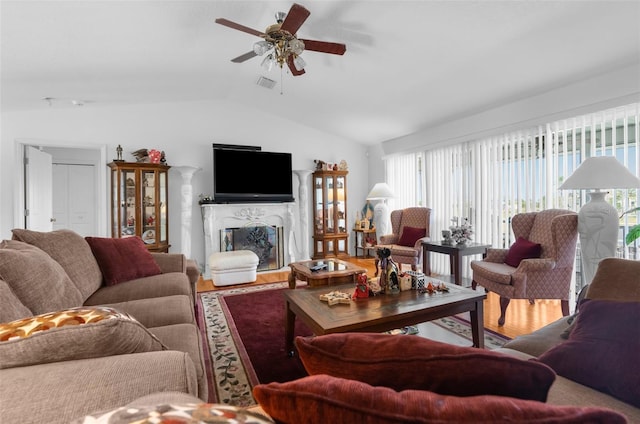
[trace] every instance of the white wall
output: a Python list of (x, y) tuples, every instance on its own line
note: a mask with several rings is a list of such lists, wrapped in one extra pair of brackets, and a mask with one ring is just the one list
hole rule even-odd
[[(141, 148), (164, 150), (168, 165), (188, 165), (203, 168), (193, 176), (193, 214), (192, 255), (200, 264), (204, 264), (204, 242), (201, 215), (197, 197), (199, 193), (212, 194), (212, 142), (262, 146), (263, 150), (289, 152), (293, 153), (293, 169), (314, 169), (314, 158), (330, 162), (347, 161), (349, 167), (348, 184), (348, 216), (355, 216), (355, 211), (362, 208), (369, 189), (367, 150), (366, 146), (306, 127), (257, 110), (246, 109), (228, 101), (220, 102), (197, 102), (118, 106), (88, 105), (70, 108), (49, 108), (33, 111), (2, 112), (0, 139), (0, 239), (11, 238), (11, 229), (18, 226), (20, 205), (15, 204), (18, 197), (16, 190), (21, 167), (15, 140), (36, 139), (50, 145), (91, 146), (106, 147), (108, 162), (116, 157), (116, 147), (120, 144), (123, 149), (123, 160), (136, 161), (130, 153)], [(180, 252), (180, 189), (182, 182), (179, 172), (170, 172), (169, 233), (172, 252)], [(268, 178), (268, 175), (257, 175), (251, 170), (243, 170), (239, 163), (238, 172), (246, 178)], [(108, 177), (104, 187), (105, 205), (108, 201)], [(294, 194), (297, 198), (297, 179), (294, 175)]]

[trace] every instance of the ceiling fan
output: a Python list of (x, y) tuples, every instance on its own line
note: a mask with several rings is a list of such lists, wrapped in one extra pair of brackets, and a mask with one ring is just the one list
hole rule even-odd
[(263, 32), (242, 25), (223, 18), (215, 19), (216, 23), (263, 38), (264, 40), (255, 43), (253, 50), (230, 60), (235, 63), (241, 63), (256, 56), (261, 56), (268, 53), (261, 65), (269, 70), (276, 64), (282, 68), (286, 62), (293, 76), (304, 75), (306, 63), (299, 55), (305, 50), (339, 55), (343, 55), (347, 49), (345, 44), (303, 39), (296, 38), (296, 33), (309, 16), (311, 12), (302, 5), (293, 3), (288, 13), (276, 12), (276, 24), (271, 25)]

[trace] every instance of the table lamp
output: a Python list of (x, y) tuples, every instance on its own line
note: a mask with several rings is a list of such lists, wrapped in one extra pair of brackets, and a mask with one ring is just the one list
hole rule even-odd
[(615, 257), (618, 243), (619, 223), (619, 216), (616, 209), (603, 198), (609, 192), (600, 190), (608, 189), (640, 188), (640, 179), (635, 176), (613, 156), (587, 157), (574, 172), (558, 189), (562, 190), (577, 189), (596, 190), (588, 193), (590, 201), (582, 206), (578, 214), (578, 226), (582, 263), (582, 274), (584, 278), (585, 284), (590, 284), (600, 261), (608, 257)]
[(386, 200), (394, 197), (393, 192), (387, 183), (376, 183), (365, 200), (382, 200), (376, 204), (374, 208), (373, 221), (375, 225), (377, 238), (378, 243), (380, 236), (392, 233), (391, 232), (390, 212)]

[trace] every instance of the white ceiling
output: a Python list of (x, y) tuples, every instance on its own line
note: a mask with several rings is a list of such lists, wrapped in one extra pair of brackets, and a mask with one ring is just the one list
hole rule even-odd
[[(231, 101), (268, 111), (318, 129), (368, 145), (410, 134), (464, 115), (476, 113), (640, 61), (640, 1), (512, 1), (298, 1), (312, 12), (297, 34), (302, 38), (345, 43), (348, 47), (344, 57), (305, 51), (306, 75), (295, 77), (276, 68), (267, 74), (260, 67), (261, 57), (237, 65), (229, 60), (248, 51), (260, 38), (213, 23), (219, 16), (261, 31), (275, 22), (274, 12), (289, 10), (292, 1), (91, 1), (1, 1), (1, 90), (3, 110), (52, 107), (70, 107), (70, 100), (84, 100), (86, 107), (137, 103), (209, 100)], [(278, 82), (272, 91), (255, 84), (261, 74)], [(40, 99), (45, 97), (56, 97), (51, 106)]]

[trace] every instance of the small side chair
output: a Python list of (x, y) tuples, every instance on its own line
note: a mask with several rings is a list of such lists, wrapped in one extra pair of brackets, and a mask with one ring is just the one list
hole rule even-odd
[(422, 259), (422, 241), (429, 241), (430, 213), (432, 209), (425, 207), (410, 207), (403, 209), (395, 210), (391, 212), (391, 224), (392, 234), (380, 235), (380, 244), (376, 247), (381, 248), (389, 248), (391, 252), (391, 258), (398, 264), (406, 264), (410, 265), (413, 271), (417, 271)]
[[(488, 248), (486, 258), (470, 262), (473, 273), (472, 289), (479, 285), (500, 296), (500, 315), (497, 325), (504, 326), (506, 310), (511, 299), (527, 299), (532, 303), (537, 299), (560, 299), (563, 316), (569, 315), (569, 303), (572, 276), (574, 267), (578, 234), (577, 227), (577, 213), (568, 210), (556, 209), (549, 209), (541, 211), (517, 214), (512, 217), (511, 225), (517, 241), (510, 249)], [(510, 251), (514, 252), (513, 248), (521, 242), (520, 238), (524, 239), (521, 243), (538, 244), (539, 257), (523, 259), (516, 264), (511, 260), (507, 260)], [(513, 265), (506, 264), (506, 260)]]

